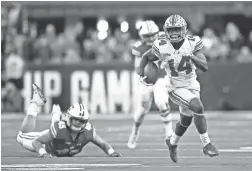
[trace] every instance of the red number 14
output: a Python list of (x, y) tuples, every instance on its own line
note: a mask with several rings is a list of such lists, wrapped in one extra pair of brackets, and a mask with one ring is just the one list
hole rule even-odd
[(192, 68), (190, 64), (190, 56), (183, 56), (178, 66), (177, 71), (175, 70), (174, 63), (174, 59), (169, 60), (168, 63), (171, 71), (171, 75), (174, 77), (177, 77), (178, 76), (178, 72), (185, 71), (186, 71), (186, 74), (188, 74), (192, 72)]

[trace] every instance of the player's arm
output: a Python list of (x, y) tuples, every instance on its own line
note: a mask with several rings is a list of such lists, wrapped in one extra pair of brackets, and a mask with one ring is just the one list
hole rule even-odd
[(198, 68), (204, 72), (206, 72), (208, 70), (208, 66), (207, 61), (205, 56), (202, 52), (203, 45), (201, 40), (199, 36), (194, 36), (192, 40), (195, 42), (196, 42), (194, 47), (193, 54), (191, 57), (191, 59), (197, 68)]
[(122, 154), (114, 151), (114, 150), (110, 144), (97, 134), (95, 133), (95, 129), (94, 131), (94, 135), (92, 140), (90, 141), (102, 149), (105, 153), (111, 157), (118, 157), (122, 156)]
[(208, 66), (207, 61), (204, 54), (200, 51), (198, 51), (194, 53), (191, 57), (191, 59), (197, 68), (198, 68), (202, 71), (205, 72), (208, 70)]
[(150, 49), (143, 54), (141, 59), (140, 62), (139, 69), (138, 67), (137, 72), (140, 76), (144, 76), (144, 69), (148, 62), (148, 61), (152, 61), (150, 62), (155, 61), (160, 59), (153, 53), (152, 49)]
[(49, 157), (46, 155), (49, 155), (43, 147), (42, 145), (47, 143), (51, 141), (54, 138), (52, 134), (51, 134), (49, 129), (45, 131), (44, 131), (42, 135), (35, 139), (32, 143), (33, 146), (35, 150), (39, 155), (39, 157)]

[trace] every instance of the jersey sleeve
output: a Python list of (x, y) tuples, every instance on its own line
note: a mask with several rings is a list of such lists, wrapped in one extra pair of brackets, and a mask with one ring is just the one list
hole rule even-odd
[(140, 47), (142, 44), (142, 42), (138, 41), (133, 45), (132, 50), (132, 54), (135, 56), (140, 56), (141, 58), (142, 54), (140, 48)]
[(194, 36), (194, 40), (195, 38), (194, 43), (193, 53), (198, 51), (203, 48), (203, 44), (201, 38), (198, 36)]
[(158, 34), (158, 39), (162, 38), (162, 39), (166, 37), (165, 34), (165, 32), (164, 31), (160, 31)]
[(50, 127), (49, 131), (52, 135), (55, 139), (56, 138), (58, 133), (61, 129), (65, 129), (66, 127), (66, 123), (63, 121), (57, 121), (53, 123), (52, 123)]
[(152, 50), (153, 54), (157, 56), (159, 59), (161, 56), (161, 55), (159, 51), (159, 40), (157, 40), (159, 39), (155, 40), (152, 46)]
[(88, 135), (91, 136), (90, 139), (93, 139), (96, 135), (95, 129), (93, 125), (89, 122), (88, 122), (85, 127), (84, 129), (87, 131), (88, 131)]
[(94, 127), (93, 128), (93, 139), (96, 135), (96, 131)]

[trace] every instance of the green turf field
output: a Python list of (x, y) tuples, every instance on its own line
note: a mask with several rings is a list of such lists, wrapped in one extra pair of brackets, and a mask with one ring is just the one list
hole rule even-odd
[[(94, 118), (92, 122), (96, 128), (97, 133), (112, 144), (117, 151), (122, 152), (124, 156), (120, 158), (108, 158), (101, 149), (92, 144), (88, 144), (83, 150), (83, 152), (75, 157), (69, 158), (38, 159), (36, 154), (25, 150), (16, 141), (16, 135), (22, 121), (22, 117), (8, 116), (2, 113), (2, 125), (1, 150), (2, 154), (1, 161), (2, 170), (19, 171), (31, 170), (36, 171), (42, 170), (46, 171), (51, 170), (86, 170), (91, 171), (95, 170), (110, 171), (123, 171), (127, 170), (132, 171), (252, 171), (252, 150), (238, 150), (242, 146), (252, 144), (252, 112), (242, 112), (216, 112), (214, 113), (208, 112), (208, 120), (209, 134), (212, 141), (221, 152), (220, 157), (210, 158), (202, 154), (202, 146), (199, 137), (193, 124), (192, 125), (181, 140), (179, 146), (179, 163), (172, 163), (168, 155), (168, 151), (164, 143), (163, 126), (158, 116), (152, 116), (147, 117), (141, 130), (138, 146), (135, 150), (128, 150), (126, 144), (131, 130), (132, 120), (128, 117), (121, 119), (100, 119)], [(37, 122), (37, 131), (43, 130), (49, 126), (49, 121), (40, 117)], [(174, 119), (178, 119), (178, 115), (175, 115)]]

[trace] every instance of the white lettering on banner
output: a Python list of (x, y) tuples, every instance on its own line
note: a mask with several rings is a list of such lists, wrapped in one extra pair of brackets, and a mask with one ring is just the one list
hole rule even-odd
[(108, 105), (109, 113), (115, 113), (116, 111), (116, 104), (121, 104), (122, 108), (122, 112), (128, 114), (130, 110), (130, 71), (125, 70), (120, 72), (119, 80), (118, 77), (118, 71), (112, 70), (110, 71), (108, 71), (107, 75), (108, 95)]
[(50, 113), (52, 104), (52, 97), (57, 97), (61, 95), (62, 89), (62, 83), (61, 74), (57, 71), (45, 71), (44, 74), (44, 94), (47, 99), (47, 103), (45, 105), (45, 110), (43, 110), (47, 113)]
[(71, 96), (70, 103), (73, 104), (78, 103), (82, 103), (86, 105), (89, 108), (89, 73), (85, 71), (74, 71), (71, 76), (70, 79), (70, 98)]
[(25, 112), (28, 107), (29, 106), (32, 94), (31, 88), (32, 80), (32, 76), (31, 72), (27, 71), (29, 72), (25, 72), (24, 75), (24, 87), (21, 94), (22, 94), (22, 95), (24, 99), (24, 110)]
[(101, 71), (97, 70), (99, 71), (94, 71), (92, 77), (92, 81), (91, 86), (92, 84), (91, 91), (91, 95), (90, 109), (91, 113), (96, 113), (98, 105), (100, 108), (100, 112), (103, 113), (107, 113), (107, 102), (105, 88), (105, 84), (104, 75), (103, 71)]
[[(70, 76), (69, 80), (64, 80), (67, 82), (63, 82), (62, 77), (60, 72), (56, 70), (50, 71), (33, 71), (29, 71), (25, 72), (24, 79), (24, 88), (22, 94), (24, 98), (24, 110), (29, 106), (32, 95), (32, 83), (36, 83), (42, 90), (47, 100), (44, 110), (45, 113), (50, 113), (52, 105), (52, 98), (55, 97), (64, 96), (62, 93), (63, 84), (70, 84), (63, 87), (69, 87), (69, 90), (64, 90), (64, 92), (69, 92), (69, 105), (76, 103), (84, 103), (90, 111), (91, 113), (96, 114), (98, 107), (101, 114), (115, 113), (118, 112), (115, 105), (121, 105), (121, 112), (128, 114), (134, 112), (139, 105), (139, 80), (137, 75), (134, 71), (126, 70), (119, 71), (117, 70), (109, 70), (108, 72), (101, 70), (97, 70), (93, 71), (92, 76), (86, 71), (74, 71)], [(65, 109), (69, 106), (64, 106)]]

